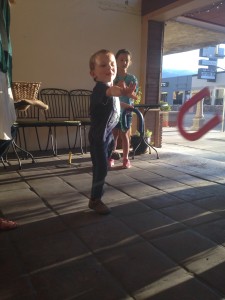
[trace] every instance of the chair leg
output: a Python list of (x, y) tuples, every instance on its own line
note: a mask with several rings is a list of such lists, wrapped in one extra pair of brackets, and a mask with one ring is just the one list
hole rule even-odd
[(84, 141), (85, 149), (85, 153), (87, 153), (87, 144), (86, 137), (87, 139), (86, 135), (87, 131), (86, 133), (86, 127), (84, 124)]
[(33, 155), (29, 152), (27, 150), (23, 149), (17, 145), (15, 141), (13, 139), (12, 144), (12, 146), (15, 153), (19, 162), (21, 168), (21, 164), (20, 159), (19, 157), (16, 149), (18, 149), (22, 152), (26, 154), (26, 158), (27, 157), (29, 156), (32, 160), (32, 163), (36, 163), (35, 162)]
[(38, 132), (37, 126), (36, 128), (35, 126), (35, 130), (38, 143), (39, 149), (41, 151), (42, 151), (39, 137)]
[(22, 166), (21, 161), (18, 154), (16, 148), (15, 143), (16, 142), (12, 141), (12, 145), (13, 149), (18, 161), (19, 167), (19, 169), (22, 169)]
[(18, 139), (19, 142), (20, 147), (21, 145), (21, 139), (20, 132), (19, 128), (18, 128), (16, 136), (16, 144)]
[(48, 149), (50, 137), (52, 130), (50, 125), (48, 132), (48, 135), (46, 148), (45, 151), (49, 150)]
[(6, 167), (3, 157), (1, 157), (1, 161), (3, 165), (4, 169), (6, 169)]
[(55, 140), (57, 139), (53, 136), (56, 136), (56, 128), (54, 127), (53, 131), (51, 126), (49, 127), (48, 136), (46, 150), (47, 152), (49, 144), (49, 140), (51, 139), (51, 144), (54, 157), (55, 156), (57, 156), (57, 142)]
[(23, 128), (23, 133), (24, 145), (26, 152), (27, 150), (27, 145), (26, 141), (25, 130), (23, 126), (22, 130)]
[(71, 150), (70, 142), (69, 135), (69, 131), (68, 126), (66, 126), (67, 134), (67, 138), (69, 150)]
[(54, 125), (52, 136), (51, 135), (52, 147), (54, 156), (57, 156), (57, 143), (56, 132), (56, 128)]
[(77, 128), (75, 138), (74, 147), (75, 149), (77, 141), (78, 133), (79, 131), (80, 144), (80, 146), (81, 154), (85, 153), (83, 151), (83, 146), (82, 135), (82, 131), (81, 129), (82, 125), (78, 125)]
[(81, 153), (83, 156), (84, 151), (83, 153), (83, 146), (82, 133), (81, 126), (79, 126), (79, 130), (80, 140), (80, 145)]

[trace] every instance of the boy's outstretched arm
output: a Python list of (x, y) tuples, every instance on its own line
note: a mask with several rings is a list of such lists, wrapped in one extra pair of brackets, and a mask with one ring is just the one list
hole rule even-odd
[(124, 82), (123, 86), (118, 86), (114, 85), (108, 88), (106, 92), (106, 95), (109, 96), (126, 96), (135, 100), (137, 99), (137, 96), (135, 92), (136, 88), (136, 84), (131, 82), (129, 86), (124, 85), (126, 84)]

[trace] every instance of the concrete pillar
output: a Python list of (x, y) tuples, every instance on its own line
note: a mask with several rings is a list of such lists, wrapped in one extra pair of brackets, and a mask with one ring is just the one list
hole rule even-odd
[(212, 96), (211, 105), (215, 105), (216, 91), (215, 87), (214, 89), (213, 87), (211, 98)]
[[(160, 99), (161, 83), (161, 73), (162, 61), (163, 51), (162, 53), (163, 45), (164, 27), (164, 23), (156, 21), (149, 20), (147, 28), (147, 48), (146, 69), (145, 92), (145, 104), (159, 104)], [(151, 112), (151, 118), (146, 118), (145, 126), (153, 132), (154, 144), (157, 147), (161, 147), (162, 135), (162, 129), (159, 115), (160, 111), (155, 110), (157, 111)]]
[(191, 128), (191, 130), (197, 131), (198, 130), (202, 127), (205, 121), (205, 120), (203, 112), (203, 101), (205, 100), (202, 100), (197, 103), (196, 111), (195, 115), (193, 119), (193, 124)]

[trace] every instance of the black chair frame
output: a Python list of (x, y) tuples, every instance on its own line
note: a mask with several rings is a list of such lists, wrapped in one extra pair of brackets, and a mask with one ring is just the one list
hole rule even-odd
[(39, 126), (45, 126), (49, 127), (48, 134), (48, 138), (46, 147), (46, 151), (48, 149), (50, 138), (51, 141), (53, 152), (56, 157), (57, 153), (57, 127), (66, 127), (68, 146), (71, 151), (71, 148), (69, 136), (69, 132), (68, 127), (76, 127), (76, 132), (75, 137), (74, 148), (76, 147), (77, 139), (79, 133), (80, 145), (80, 150), (83, 155), (82, 141), (81, 126), (81, 122), (76, 120), (71, 120), (70, 115), (70, 102), (69, 93), (67, 90), (55, 88), (45, 88), (40, 91), (40, 99), (49, 106), (48, 110), (44, 111), (45, 121), (41, 122)]
[(81, 126), (83, 127), (84, 131), (84, 139), (85, 153), (87, 153), (87, 127), (90, 126), (90, 99), (91, 97), (92, 91), (85, 89), (74, 89), (69, 92), (71, 106), (73, 118), (73, 120), (77, 120), (81, 122)]

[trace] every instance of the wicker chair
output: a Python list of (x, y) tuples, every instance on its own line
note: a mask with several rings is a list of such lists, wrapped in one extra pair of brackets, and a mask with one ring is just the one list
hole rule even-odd
[(39, 104), (41, 101), (37, 99), (39, 90), (41, 83), (39, 82), (12, 82), (12, 91), (14, 99), (17, 116), (17, 120), (15, 124), (18, 128), (18, 133), (19, 143), (21, 146), (21, 135), (20, 128), (22, 129), (24, 145), (27, 151), (27, 143), (26, 139), (25, 128), (35, 128), (36, 135), (39, 148), (41, 150), (40, 140), (38, 135), (39, 119), (39, 107), (33, 104), (35, 103)]
[[(39, 117), (36, 108), (47, 109), (47, 106), (39, 100), (37, 98), (38, 93), (40, 86), (40, 82), (12, 82), (12, 91), (16, 109), (17, 113), (17, 121), (14, 123), (13, 128), (12, 140), (11, 141), (0, 156), (1, 161), (5, 167), (4, 162), (7, 162), (7, 154), (11, 145), (17, 158), (19, 165), (20, 170), (21, 168), (21, 161), (17, 151), (18, 149), (22, 153), (25, 158), (30, 157), (33, 163), (35, 162), (33, 155), (27, 151), (27, 147), (25, 131), (25, 127), (35, 127), (36, 131), (37, 139), (40, 147), (39, 139), (37, 130), (36, 126), (38, 122)], [(23, 134), (25, 149), (22, 148), (15, 142), (18, 137), (21, 145), (20, 131), (19, 130), (21, 127), (23, 130)]]

